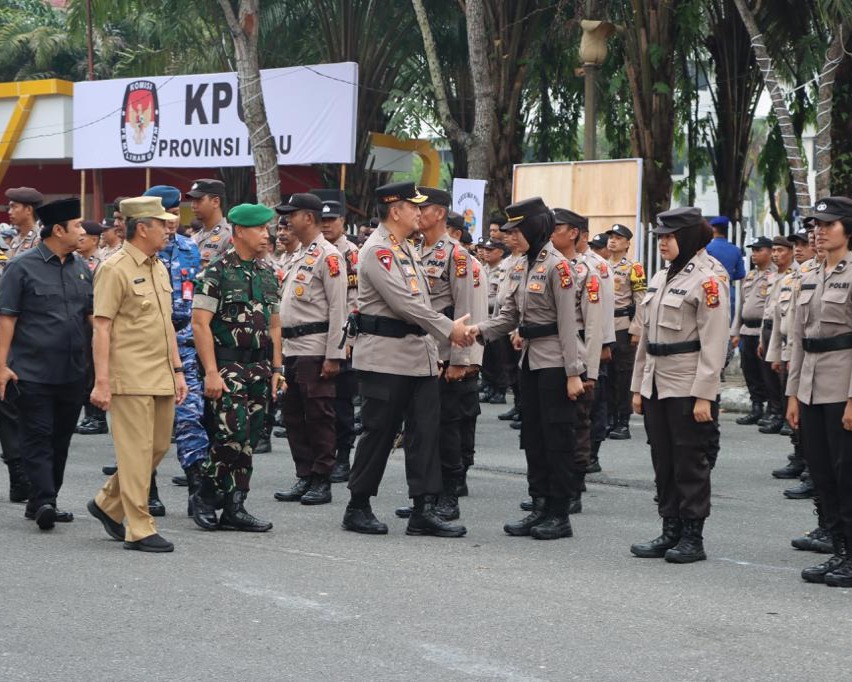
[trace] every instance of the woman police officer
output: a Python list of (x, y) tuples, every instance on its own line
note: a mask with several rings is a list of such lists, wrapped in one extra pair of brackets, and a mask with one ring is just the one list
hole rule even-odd
[(675, 563), (688, 563), (705, 559), (702, 534), (704, 522), (710, 511), (710, 469), (706, 455), (707, 443), (713, 436), (721, 371), (724, 365), (728, 336), (729, 293), (727, 282), (714, 272), (714, 264), (704, 248), (712, 237), (712, 231), (697, 208), (685, 207), (658, 214), (656, 230), (660, 255), (670, 264), (653, 276), (641, 305), (643, 322), (632, 379), (633, 407), (636, 413), (643, 414), (655, 473), (659, 513), (663, 520), (661, 535), (650, 542), (631, 545), (631, 553), (642, 558), (662, 558)]

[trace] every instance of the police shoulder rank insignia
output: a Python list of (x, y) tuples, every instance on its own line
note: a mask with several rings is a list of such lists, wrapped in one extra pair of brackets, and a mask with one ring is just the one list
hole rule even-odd
[(586, 288), (589, 303), (598, 303), (600, 296), (600, 281), (596, 276), (592, 275), (586, 280)]
[(609, 270), (608, 266), (604, 261), (598, 264), (598, 269), (601, 279), (605, 279), (609, 277)]
[(387, 249), (379, 249), (376, 251), (376, 255), (382, 266), (389, 272), (390, 272), (393, 259), (393, 255), (391, 251)]
[(340, 273), (340, 266), (338, 257), (335, 255), (327, 255), (326, 260), (330, 276), (333, 277), (337, 277)]
[(455, 273), (456, 277), (465, 277), (467, 273), (467, 258), (466, 254), (462, 252), (460, 248), (456, 246), (453, 252), (453, 257), (455, 264)]
[(719, 306), (720, 302), (718, 284), (714, 278), (710, 278), (701, 285), (704, 290), (705, 296), (705, 305), (710, 308), (715, 308)]
[(572, 287), (572, 280), (569, 263), (564, 260), (557, 264), (556, 269), (559, 275), (561, 288), (566, 289)]

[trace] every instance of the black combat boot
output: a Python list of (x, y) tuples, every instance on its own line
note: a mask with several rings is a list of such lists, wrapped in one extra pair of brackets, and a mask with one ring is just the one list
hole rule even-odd
[(752, 402), (751, 411), (745, 415), (736, 419), (736, 423), (740, 425), (752, 425), (757, 423), (763, 416), (763, 403), (759, 402)]
[[(513, 536), (529, 536), (532, 528), (539, 523), (543, 522), (546, 517), (546, 498), (542, 497), (535, 497), (529, 503), (529, 508), (530, 514), (519, 521), (505, 524), (503, 528), (506, 533)], [(527, 503), (523, 502), (521, 505), (522, 509)]]
[(586, 473), (600, 473), (602, 470), (599, 460), (599, 453), (601, 445), (601, 441), (594, 441), (591, 443), (590, 462), (586, 469)]
[(460, 518), (460, 512), (457, 495), (455, 493), (458, 484), (456, 478), (452, 477), (447, 479), (444, 483), (444, 491), (439, 497), (435, 506), (435, 512), (439, 517), (445, 521), (452, 521)]
[(506, 404), (506, 399), (505, 390), (501, 390), (493, 389), (489, 398), (487, 402), (491, 404)]
[(512, 421), (520, 417), (520, 413), (518, 409), (517, 405), (513, 405), (509, 410), (498, 415), (498, 420), (505, 421)]
[(184, 475), (180, 475), (174, 476), (171, 479), (172, 484), (179, 487), (186, 487), (190, 484), (187, 477), (185, 473)]
[(667, 562), (683, 564), (706, 560), (706, 555), (703, 545), (703, 533), (704, 519), (683, 519), (680, 539), (675, 547), (666, 551), (664, 557)]
[(289, 491), (279, 491), (274, 493), (274, 498), (279, 501), (283, 501), (287, 502), (292, 501), (300, 501), (303, 495), (310, 489), (311, 481), (310, 477), (298, 478), (296, 482)]
[(479, 394), (479, 399), (481, 403), (488, 403), (494, 390), (490, 385), (485, 385), (481, 390)]
[(553, 497), (547, 499), (546, 510), (546, 515), (545, 519), (531, 528), (529, 535), (535, 539), (544, 540), (552, 540), (562, 538), (569, 538), (573, 536), (573, 531), (570, 523), (568, 511), (569, 498), (557, 498)]
[(779, 431), (779, 435), (790, 437), (795, 433), (791, 425), (785, 419), (782, 427)]
[(760, 433), (769, 434), (776, 434), (781, 431), (785, 423), (784, 418), (780, 413), (773, 412), (766, 421), (765, 425), (761, 425), (758, 429)]
[(218, 504), (218, 496), (219, 492), (215, 480), (209, 476), (202, 474), (199, 484), (199, 488), (192, 498), (191, 503), (193, 518), (196, 524), (204, 530), (217, 530), (219, 526), (216, 511)]
[(410, 506), (404, 506), (396, 508), (394, 514), (399, 518), (410, 518), (413, 511), (413, 507), (409, 505)]
[(662, 520), (662, 534), (649, 542), (632, 544), (630, 549), (631, 553), (640, 558), (663, 558), (668, 550), (677, 546), (681, 538), (682, 524), (680, 518), (673, 518), (669, 517)]
[(451, 524), (443, 520), (436, 512), (435, 508), (436, 496), (432, 495), (422, 495), (413, 498), (413, 506), (406, 530), (406, 535), (429, 535), (452, 538), (465, 536), (467, 530), (464, 526)]
[(93, 435), (108, 434), (109, 430), (106, 418), (103, 414), (99, 415), (94, 415), (84, 420), (75, 428), (74, 433), (82, 435)]
[(244, 503), (249, 491), (234, 490), (225, 495), (224, 508), (219, 520), (219, 529), (224, 530), (231, 530), (247, 532), (266, 532), (272, 529), (273, 523), (258, 519), (245, 510)]
[(629, 426), (629, 417), (620, 417), (617, 421), (616, 426), (609, 432), (608, 437), (613, 440), (624, 440), (631, 439), (631, 436)]
[(203, 475), (201, 471), (200, 464), (196, 463), (185, 469), (188, 492), (188, 500), (187, 515), (193, 517), (193, 498), (201, 489)]
[(805, 467), (805, 461), (799, 457), (789, 461), (787, 465), (772, 471), (772, 477), (779, 479), (798, 479), (804, 471)]
[(831, 535), (825, 526), (821, 502), (818, 498), (814, 498), (814, 514), (817, 516), (818, 524), (816, 528), (800, 537), (792, 539), (791, 543), (794, 548), (801, 550), (827, 554), (833, 553), (833, 545)]
[(818, 565), (806, 568), (802, 570), (801, 575), (802, 579), (811, 583), (825, 583), (827, 575), (840, 568), (844, 563), (848, 563), (849, 557), (849, 547), (846, 539), (842, 534), (836, 533), (832, 533), (832, 542), (834, 554), (826, 561)]
[(336, 460), (331, 475), (331, 482), (336, 483), (345, 482), (349, 480), (351, 470), (350, 461), (350, 450), (338, 450), (336, 454)]
[(341, 526), (344, 530), (365, 534), (388, 534), (388, 526), (377, 520), (369, 504), (365, 506), (354, 506), (351, 501), (346, 509)]
[(306, 505), (318, 505), (331, 503), (332, 499), (331, 484), (329, 476), (325, 475), (316, 475), (312, 475), (310, 487), (300, 499), (301, 504)]
[(840, 566), (834, 569), (825, 576), (825, 583), (827, 586), (834, 587), (848, 588), (852, 587), (852, 546), (848, 543), (848, 538), (844, 536), (839, 548), (844, 561)]
[(272, 449), (271, 446), (270, 433), (268, 428), (264, 427), (257, 443), (253, 449), (253, 454), (263, 454), (270, 453)]
[(166, 509), (159, 497), (156, 479), (156, 471), (154, 471), (151, 476), (148, 503), (149, 515), (156, 517), (162, 517), (166, 515)]
[(9, 474), (9, 498), (11, 502), (20, 503), (28, 500), (30, 493), (30, 484), (23, 466), (23, 462), (19, 459), (6, 462)]
[(815, 488), (808, 471), (802, 473), (801, 482), (797, 485), (787, 489), (783, 493), (786, 498), (791, 499), (804, 499), (813, 498), (815, 495)]

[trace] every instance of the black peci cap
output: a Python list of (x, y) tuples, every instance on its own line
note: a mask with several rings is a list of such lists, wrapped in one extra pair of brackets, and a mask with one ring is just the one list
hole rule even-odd
[(79, 198), (66, 198), (57, 200), (44, 204), (36, 209), (38, 217), (44, 227), (49, 228), (59, 223), (80, 218), (81, 216), (81, 206)]

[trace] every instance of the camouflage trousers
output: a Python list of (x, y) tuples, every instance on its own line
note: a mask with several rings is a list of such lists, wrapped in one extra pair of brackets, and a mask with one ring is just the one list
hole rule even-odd
[(197, 355), (194, 347), (187, 344), (179, 334), (178, 339), (178, 349), (188, 389), (187, 397), (182, 404), (175, 407), (175, 440), (178, 459), (182, 468), (186, 469), (197, 463), (207, 460), (209, 445), (209, 439), (204, 424), (204, 408), (203, 385), (199, 375)]
[(271, 393), (271, 365), (269, 361), (246, 364), (234, 362), (220, 363), (219, 372), (228, 390), (218, 400), (207, 400), (206, 405), (211, 445), (209, 461), (204, 464), (205, 474), (215, 479), (219, 489), (227, 493), (236, 490), (248, 491), (252, 470), (252, 454), (263, 430), (266, 409)]

